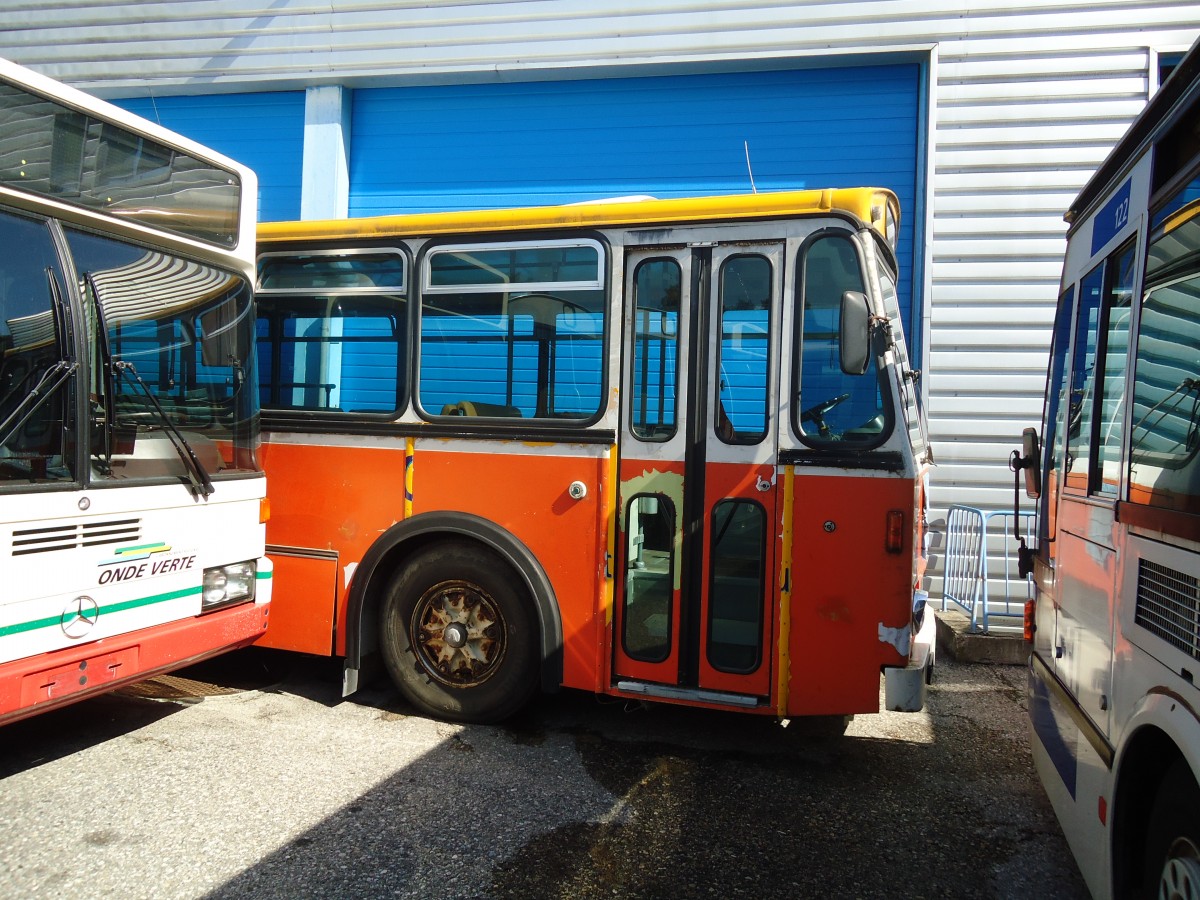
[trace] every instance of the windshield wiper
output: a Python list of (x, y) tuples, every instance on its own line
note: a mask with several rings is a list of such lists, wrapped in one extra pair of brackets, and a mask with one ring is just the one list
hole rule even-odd
[(215, 491), (210, 477), (189, 443), (165, 410), (153, 392), (137, 372), (133, 364), (123, 360), (113, 360), (111, 364), (114, 371), (127, 376), (139, 387), (159, 415), (169, 439), (184, 463), (189, 475), (193, 493), (198, 496), (208, 497)]
[(47, 369), (27, 395), (0, 425), (0, 444), (7, 443), (14, 434), (54, 395), (57, 390), (77, 369), (77, 363), (60, 360)]
[(111, 374), (105, 392), (106, 429), (105, 444), (107, 453), (111, 453), (111, 430), (115, 425), (115, 401), (117, 376), (124, 375), (129, 378), (139, 387), (155, 409), (174, 448), (183, 462), (193, 495), (207, 497), (215, 491), (210, 477), (188, 442), (167, 413), (153, 392), (137, 372), (133, 364), (122, 360), (113, 359), (108, 341), (107, 323), (98, 287), (90, 272), (85, 272), (83, 277), (93, 297), (97, 317), (99, 349), (105, 364)]
[(58, 389), (78, 368), (77, 363), (68, 360), (63, 348), (67, 333), (67, 322), (62, 295), (53, 269), (49, 267), (45, 269), (52, 306), (55, 338), (60, 358), (41, 374), (37, 382), (25, 397), (0, 424), (0, 445), (7, 443), (12, 437), (55, 393)]

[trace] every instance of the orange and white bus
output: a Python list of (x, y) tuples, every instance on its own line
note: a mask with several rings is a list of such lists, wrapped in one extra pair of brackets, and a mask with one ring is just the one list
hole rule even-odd
[(0, 349), (0, 549), (4, 554), (0, 600), (0, 723), (9, 722), (253, 642), (267, 627), (271, 566), (265, 555), (265, 480), (256, 456), (259, 420), (253, 336), (254, 229), (257, 203), (255, 173), (171, 132), (11, 63), (0, 61)]
[(566, 206), (259, 225), (258, 344), (265, 426), (263, 456), (273, 494), (268, 542), (278, 584), (267, 646), (345, 657), (344, 692), (352, 692), (374, 659), (381, 659), (405, 697), (428, 714), (469, 721), (497, 721), (523, 706), (539, 686), (792, 717), (878, 711), (881, 669), (891, 673), (889, 706), (919, 709), (932, 661), (932, 626), (920, 587), (926, 448), (897, 303), (894, 245), (900, 210), (891, 192), (865, 188), (668, 200), (630, 199)]
[(1193, 47), (1072, 204), (1041, 431), (1030, 427), (1011, 464), (1037, 502), (1037, 546), (1021, 546), (1021, 567), (1034, 575), (1035, 597), (1026, 607), (1027, 636), (1032, 642), (1029, 707), (1036, 768), (1093, 897), (1196, 897), (1200, 892), (1200, 494), (1200, 133), (1200, 49)]

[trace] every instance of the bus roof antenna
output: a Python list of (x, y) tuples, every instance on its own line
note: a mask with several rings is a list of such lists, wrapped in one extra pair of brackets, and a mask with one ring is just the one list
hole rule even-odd
[(757, 193), (756, 187), (752, 170), (748, 145), (748, 141), (744, 141), (744, 148), (747, 168), (749, 176), (752, 193)]

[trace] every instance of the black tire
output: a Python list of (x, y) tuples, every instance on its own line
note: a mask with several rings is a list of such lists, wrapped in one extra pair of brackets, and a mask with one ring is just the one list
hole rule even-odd
[(417, 708), (430, 716), (471, 723), (493, 723), (511, 716), (528, 702), (537, 686), (537, 620), (524, 584), (509, 564), (492, 550), (466, 540), (447, 540), (422, 549), (405, 562), (388, 587), (380, 612), (380, 645), (387, 669), (402, 694)]
[(1166, 900), (1200, 897), (1200, 789), (1185, 760), (1179, 758), (1168, 771), (1157, 793), (1151, 813), (1147, 833), (1142, 896)]

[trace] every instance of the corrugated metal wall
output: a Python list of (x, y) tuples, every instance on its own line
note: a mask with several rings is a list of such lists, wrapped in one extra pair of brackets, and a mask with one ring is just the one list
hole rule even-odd
[[(0, 54), (104, 96), (287, 89), (333, 83), (355, 87), (723, 71), (870, 60), (872, 54), (906, 52), (932, 61), (925, 302), (929, 335), (924, 362), (933, 440), (940, 464), (933, 476), (934, 530), (950, 502), (1001, 509), (1011, 503), (1011, 478), (1004, 463), (1023, 426), (1038, 419), (1051, 318), (1063, 248), (1061, 215), (1073, 195), (1142, 105), (1153, 86), (1156, 51), (1184, 50), (1200, 33), (1200, 4), (1125, 0), (982, 2), (966, 8), (953, 0), (798, 2), (794, 0), (646, 0), (634, 7), (623, 0), (504, 0), (438, 3), (335, 0), (319, 7), (308, 0), (145, 3), (58, 2), (52, 9), (32, 0), (8, 0), (0, 17)], [(865, 140), (876, 123), (864, 123)]]

